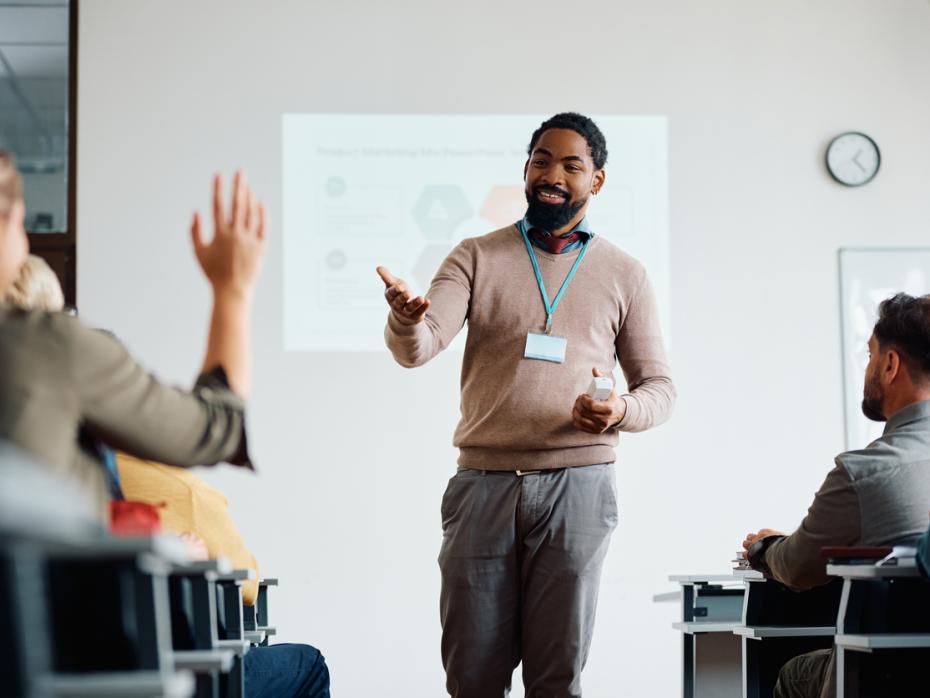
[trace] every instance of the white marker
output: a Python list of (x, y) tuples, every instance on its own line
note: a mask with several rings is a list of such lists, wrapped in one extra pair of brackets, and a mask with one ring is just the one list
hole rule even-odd
[(614, 387), (614, 383), (612, 378), (608, 376), (594, 377), (586, 393), (595, 400), (606, 400), (609, 396)]

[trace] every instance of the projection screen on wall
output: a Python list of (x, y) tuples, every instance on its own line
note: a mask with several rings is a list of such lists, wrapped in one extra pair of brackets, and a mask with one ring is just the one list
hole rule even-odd
[[(524, 215), (526, 203), (521, 180), (531, 134), (546, 117), (539, 115), (433, 115), (286, 114), (283, 118), (284, 346), (287, 351), (384, 351), (382, 332), (385, 313), (383, 286), (373, 270), (381, 264), (424, 293), (438, 265), (458, 241), (509, 225)], [(667, 119), (655, 116), (593, 116), (606, 136), (609, 153), (606, 184), (587, 214), (593, 230), (644, 262), (658, 294), (664, 329), (668, 337)]]

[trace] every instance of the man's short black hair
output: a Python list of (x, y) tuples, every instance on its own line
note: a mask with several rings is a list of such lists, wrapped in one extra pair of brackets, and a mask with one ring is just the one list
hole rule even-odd
[(586, 140), (596, 170), (601, 169), (605, 166), (608, 154), (605, 137), (593, 120), (581, 114), (572, 112), (559, 113), (544, 121), (533, 134), (527, 152), (530, 156), (541, 135), (546, 131), (552, 129), (568, 129), (576, 132)]
[(913, 380), (930, 380), (930, 295), (914, 297), (903, 292), (883, 301), (879, 307), (879, 318), (872, 331), (880, 347), (893, 347), (899, 352)]

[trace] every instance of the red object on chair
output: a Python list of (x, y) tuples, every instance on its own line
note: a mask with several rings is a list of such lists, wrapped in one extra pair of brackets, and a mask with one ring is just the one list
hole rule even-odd
[(161, 525), (159, 509), (164, 507), (165, 503), (154, 505), (145, 502), (121, 500), (111, 500), (109, 504), (110, 526), (110, 532), (115, 535), (130, 536), (147, 536), (161, 533)]

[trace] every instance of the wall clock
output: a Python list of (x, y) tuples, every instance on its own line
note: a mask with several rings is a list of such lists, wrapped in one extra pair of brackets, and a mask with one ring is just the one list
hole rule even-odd
[(826, 166), (831, 176), (839, 183), (851, 187), (864, 185), (873, 179), (879, 170), (881, 159), (880, 151), (876, 143), (868, 136), (859, 132), (848, 132), (836, 136), (828, 145), (826, 151)]

